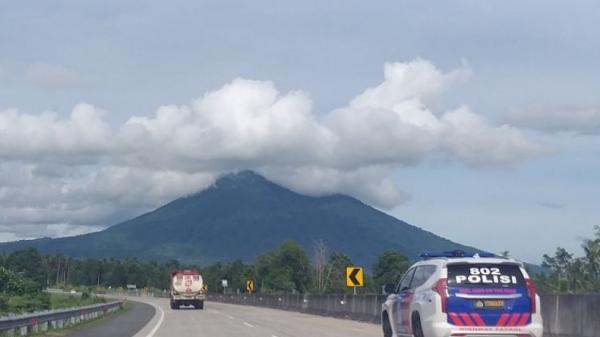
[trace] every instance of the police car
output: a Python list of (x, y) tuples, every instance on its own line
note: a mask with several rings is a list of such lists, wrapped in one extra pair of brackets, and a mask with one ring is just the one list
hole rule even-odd
[(384, 337), (412, 336), (417, 337), (462, 337), (479, 336), (543, 337), (543, 329), (539, 297), (536, 293), (535, 285), (521, 263), (511, 259), (501, 258), (489, 253), (470, 254), (462, 251), (456, 251), (432, 254), (422, 254), (423, 260), (413, 264), (397, 284), (386, 285), (385, 290), (388, 296), (382, 307), (382, 325)]

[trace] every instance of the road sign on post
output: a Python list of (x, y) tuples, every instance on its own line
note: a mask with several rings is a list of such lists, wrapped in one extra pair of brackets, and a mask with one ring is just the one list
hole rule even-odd
[(248, 293), (252, 293), (254, 291), (255, 287), (254, 281), (252, 280), (247, 280), (246, 283), (246, 289)]
[(356, 287), (363, 287), (364, 285), (364, 275), (363, 268), (361, 267), (347, 267), (346, 270), (346, 283), (348, 287), (353, 287), (354, 289), (355, 295), (356, 293)]
[(226, 290), (228, 286), (228, 280), (224, 279), (221, 280), (221, 285), (223, 288), (223, 293), (225, 294), (227, 291)]

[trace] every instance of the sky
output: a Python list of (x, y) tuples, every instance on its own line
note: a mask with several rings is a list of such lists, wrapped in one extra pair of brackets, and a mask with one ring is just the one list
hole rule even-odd
[(581, 239), (592, 235), (594, 225), (600, 225), (600, 59), (600, 4), (596, 1), (449, 1), (326, 1), (172, 1), (165, 3), (142, 1), (0, 1), (0, 241), (47, 236), (56, 237), (96, 231), (148, 211), (171, 200), (207, 188), (221, 174), (250, 168), (293, 190), (310, 195), (346, 193), (410, 223), (456, 241), (495, 252), (508, 251), (517, 258), (537, 263), (559, 245), (580, 254)]

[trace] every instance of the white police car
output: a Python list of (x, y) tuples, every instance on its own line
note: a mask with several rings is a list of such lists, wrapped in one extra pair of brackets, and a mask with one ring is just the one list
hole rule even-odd
[(501, 258), (489, 253), (469, 254), (460, 251), (435, 254), (422, 254), (423, 260), (413, 264), (396, 285), (386, 285), (387, 300), (382, 306), (382, 324), (384, 337), (401, 336), (428, 337), (512, 336), (521, 337), (543, 337), (543, 328), (539, 297), (536, 293), (535, 285), (521, 263), (511, 259)]

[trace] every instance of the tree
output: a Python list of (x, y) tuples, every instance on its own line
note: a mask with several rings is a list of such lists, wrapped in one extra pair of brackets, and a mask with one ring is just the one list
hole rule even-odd
[(310, 282), (310, 263), (303, 249), (298, 243), (291, 241), (286, 241), (273, 251), (269, 252), (258, 257), (255, 270), (257, 274), (257, 280), (262, 291), (285, 292), (304, 292), (308, 289)]
[(583, 248), (585, 255), (584, 257), (587, 263), (587, 268), (589, 272), (589, 286), (590, 290), (596, 291), (600, 290), (600, 226), (595, 226), (595, 239), (584, 240)]
[(346, 285), (346, 267), (352, 266), (353, 264), (349, 257), (345, 254), (340, 252), (333, 252), (330, 257), (328, 264), (326, 268), (325, 283), (325, 287), (324, 292), (333, 293), (348, 293), (349, 291)]
[(29, 278), (25, 277), (3, 267), (0, 267), (0, 313), (8, 313), (6, 312), (19, 313), (25, 311), (43, 310), (48, 309), (50, 304), (48, 294), (41, 291), (38, 283)]
[(536, 276), (537, 281), (542, 291), (564, 293), (572, 293), (595, 292), (600, 290), (600, 226), (594, 226), (595, 233), (593, 238), (584, 240), (582, 247), (585, 254), (581, 257), (576, 257), (563, 248), (558, 248), (553, 256), (546, 255), (542, 256), (544, 260), (542, 266), (546, 269), (541, 274)]
[(37, 250), (33, 246), (15, 251), (8, 255), (6, 262), (7, 268), (22, 276), (30, 279), (36, 283), (40, 289), (47, 285), (46, 268), (44, 260)]
[(326, 244), (323, 240), (319, 240), (314, 243), (313, 248), (314, 277), (315, 289), (316, 293), (322, 293), (325, 291), (326, 283), (326, 270), (327, 264), (329, 257), (329, 249)]
[(402, 275), (405, 273), (409, 266), (409, 260), (399, 252), (395, 251), (387, 251), (378, 257), (378, 259), (373, 267), (373, 280), (374, 280), (376, 289), (379, 289), (386, 284), (394, 283), (394, 284), (398, 283)]

